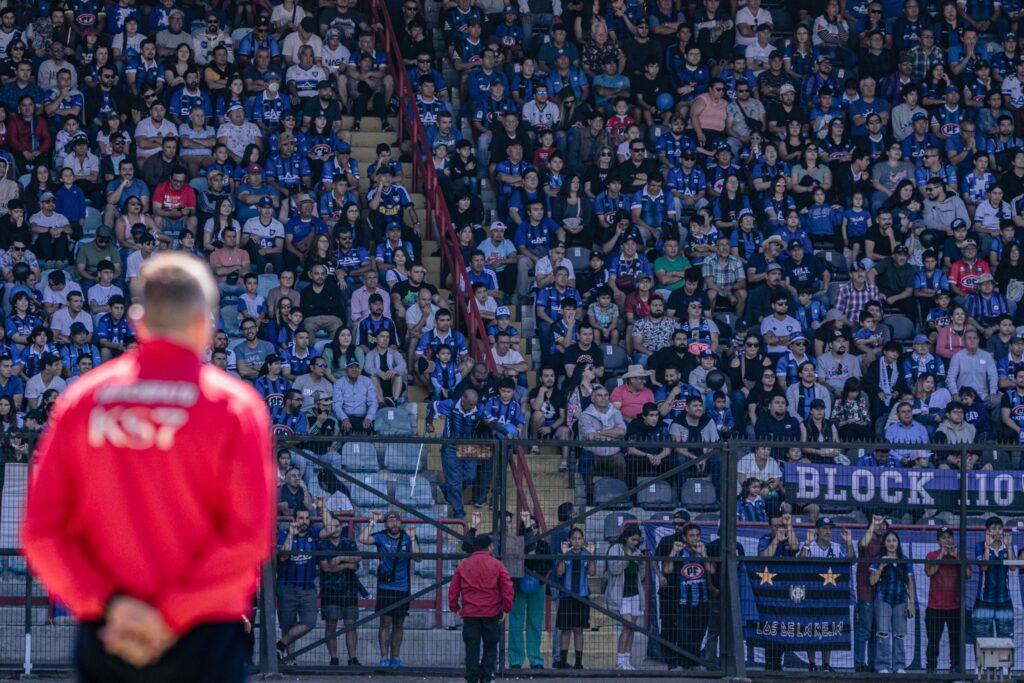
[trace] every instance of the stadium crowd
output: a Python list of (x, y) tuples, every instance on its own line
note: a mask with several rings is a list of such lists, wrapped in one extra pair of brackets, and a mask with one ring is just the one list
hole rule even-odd
[[(720, 459), (693, 447), (643, 446), (643, 442), (711, 443), (735, 437), (815, 442), (815, 449), (767, 445), (742, 460), (740, 519), (771, 524), (770, 553), (801, 553), (780, 499), (785, 461), (921, 468), (1010, 469), (1021, 465), (996, 445), (1024, 441), (1024, 125), (1023, 9), (1017, 0), (742, 2), (496, 0), (386, 1), (402, 54), (387, 53), (381, 26), (357, 0), (42, 2), (0, 8), (0, 262), (5, 320), (0, 335), (0, 431), (41, 430), (56, 397), (82, 373), (133, 348), (130, 286), (143, 262), (161, 249), (186, 251), (210, 262), (226, 306), (208, 360), (252, 383), (267, 401), (279, 435), (413, 434), (416, 411), (404, 412), (413, 385), (425, 392), (425, 429), (453, 439), (478, 436), (580, 439), (584, 446), (564, 449), (561, 469), (581, 475), (590, 504), (597, 474), (632, 484), (691, 459), (698, 464), (674, 482), (678, 498), (688, 477), (721, 475)], [(284, 653), (316, 623), (317, 584), (326, 624), (353, 622), (360, 587), (352, 554), (313, 561), (308, 550), (350, 553), (362, 544), (398, 558), (377, 563), (378, 607), (407, 595), (418, 544), (391, 513), (349, 540), (338, 521), (353, 508), (338, 481), (292, 466), (287, 452), (280, 455), (282, 514), (291, 518), (278, 541)], [(376, 145), (376, 159), (362, 170), (352, 154), (355, 137), (375, 118), (385, 134), (404, 106), (423, 124), (466, 273), (428, 272), (434, 224), (414, 207), (409, 160), (420, 152), (408, 137)], [(540, 570), (562, 584), (554, 665), (582, 667), (585, 606), (575, 601), (597, 569), (582, 528), (535, 541), (570, 556)], [(455, 518), (489, 499), (490, 463), (461, 459), (453, 442), (442, 449), (443, 495)], [(714, 564), (695, 560), (707, 570), (679, 587), (690, 599), (676, 643), (700, 650), (716, 590)], [(905, 577), (867, 566), (865, 580), (865, 611), (896, 624)], [(472, 359), (470, 330), (458, 328), (442, 287), (474, 297), (486, 328), (487, 363)], [(635, 562), (610, 562), (609, 586), (622, 588), (622, 615), (637, 619), (644, 589)], [(379, 619), (381, 663), (399, 666), (403, 609)], [(707, 557), (698, 526), (681, 526), (664, 556)], [(1005, 628), (1005, 578), (983, 588), (997, 632)], [(528, 635), (512, 666), (543, 666), (538, 639)], [(536, 598), (517, 590), (512, 614), (535, 625)], [(819, 529), (802, 550), (829, 544), (830, 519), (808, 508)], [(8, 459), (26, 460), (29, 444), (13, 433), (2, 442)], [(874, 556), (901, 552), (873, 519)], [(973, 445), (966, 461), (932, 452), (929, 444)], [(886, 440), (895, 448), (859, 454), (844, 442)], [(630, 668), (631, 630), (619, 640), (619, 668)], [(863, 654), (858, 667), (897, 668), (895, 661)], [(629, 530), (618, 553), (636, 555), (638, 535)], [(403, 71), (417, 96), (410, 103), (397, 91)], [(1007, 552), (997, 532), (979, 552)], [(344, 463), (338, 450), (310, 442), (311, 449)], [(669, 561), (661, 591), (680, 578)], [(880, 626), (860, 642), (883, 644)], [(351, 630), (347, 661), (358, 664)]]

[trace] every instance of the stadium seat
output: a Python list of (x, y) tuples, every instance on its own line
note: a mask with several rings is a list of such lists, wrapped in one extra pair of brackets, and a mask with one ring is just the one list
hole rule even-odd
[(425, 466), (426, 458), (420, 456), (426, 456), (425, 446), (412, 443), (391, 443), (386, 446), (384, 461), (384, 469), (390, 472), (401, 473), (411, 473), (416, 472), (418, 466)]
[(641, 479), (637, 482), (645, 486), (637, 494), (637, 501), (640, 507), (646, 510), (669, 510), (674, 508), (676, 504), (675, 494), (673, 486), (666, 480)]
[(671, 522), (674, 518), (672, 512), (656, 512), (649, 515), (648, 521), (657, 522)]
[(604, 364), (605, 372), (617, 375), (625, 372), (629, 364), (629, 359), (624, 349), (620, 346), (606, 345), (601, 345), (602, 352), (604, 353)]
[(259, 274), (257, 289), (257, 294), (266, 298), (272, 288), (278, 286), (278, 279), (276, 275), (272, 274)]
[(374, 422), (375, 433), (380, 436), (413, 436), (413, 430), (412, 420), (407, 412), (400, 408), (393, 408), (389, 407), (378, 410)]
[(719, 509), (719, 505), (716, 487), (710, 478), (693, 478), (685, 481), (682, 487), (681, 498), (681, 505), (692, 511), (709, 511)]
[(594, 486), (594, 500), (595, 504), (602, 505), (609, 502), (609, 508), (618, 510), (631, 508), (632, 504), (629, 496), (625, 495), (628, 490), (627, 485), (622, 481), (613, 477), (604, 477), (595, 481)]
[(381, 469), (375, 446), (371, 443), (350, 441), (345, 443), (342, 448), (341, 457), (342, 467), (347, 471), (355, 473), (376, 473)]
[(908, 341), (913, 339), (915, 327), (914, 323), (907, 316), (900, 314), (890, 314), (884, 316), (882, 322), (890, 327), (892, 331), (892, 339), (898, 341)]
[(32, 178), (31, 174), (25, 174), (19, 177), (18, 181), (22, 188), (23, 189), (27, 188), (28, 184), (30, 183)]
[(422, 476), (403, 476), (395, 480), (395, 496), (403, 502), (418, 509), (422, 507), (427, 507), (433, 505), (435, 501), (432, 484)]
[(610, 377), (604, 381), (603, 386), (610, 392), (625, 382), (621, 378), (617, 377)]
[(102, 223), (102, 214), (96, 209), (92, 207), (87, 207), (86, 214), (83, 224), (83, 239), (92, 239), (95, 235), (97, 229)]
[(247, 27), (241, 27), (233, 30), (231, 34), (231, 39), (233, 47), (237, 48), (241, 40), (251, 33), (251, 29)]
[[(383, 498), (363, 487), (353, 483), (350, 488), (350, 492), (349, 496), (353, 504), (358, 507), (373, 508), (383, 508), (388, 507), (389, 503)], [(358, 477), (363, 483), (384, 493), (389, 493), (387, 477), (382, 473), (362, 474)]]
[(635, 522), (639, 519), (634, 515), (630, 513), (615, 512), (607, 515), (604, 519), (603, 526), (603, 539), (610, 543), (614, 542), (618, 540), (623, 526), (629, 522)]
[(208, 185), (208, 181), (206, 177), (197, 177), (189, 180), (189, 185), (195, 190), (196, 194), (201, 194), (199, 193), (205, 192), (209, 189)]
[(314, 349), (315, 353), (319, 356), (323, 354), (325, 348), (329, 345), (331, 340), (327, 339), (318, 339), (314, 345)]
[(578, 278), (580, 272), (585, 271), (589, 266), (589, 260), (590, 252), (587, 248), (577, 246), (567, 249), (566, 257), (571, 263)]
[(833, 281), (830, 284), (826, 294), (824, 304), (828, 308), (830, 308), (836, 304), (839, 289), (842, 283)]
[(815, 253), (815, 256), (821, 260), (831, 273), (835, 276), (842, 276), (841, 279), (848, 279), (849, 269), (849, 265), (843, 253), (838, 251), (820, 251)]

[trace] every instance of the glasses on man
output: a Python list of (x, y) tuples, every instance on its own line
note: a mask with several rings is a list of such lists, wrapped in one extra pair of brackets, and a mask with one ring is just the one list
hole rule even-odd
[(12, 246), (9, 251), (16, 252), (24, 252), (26, 248), (23, 246)]
[(760, 344), (756, 341), (752, 341), (750, 342), (746, 342), (745, 345), (748, 348), (758, 348)]
[(327, 368), (327, 364), (325, 363), (316, 363), (315, 366), (316, 368), (323, 369)]

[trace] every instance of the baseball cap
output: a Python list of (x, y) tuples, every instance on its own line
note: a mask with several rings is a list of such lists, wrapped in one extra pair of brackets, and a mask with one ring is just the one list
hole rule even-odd
[(276, 80), (280, 81), (280, 77), (278, 73), (274, 71), (268, 71), (264, 76), (264, 81)]
[(646, 279), (647, 280), (652, 280), (652, 276), (651, 275), (646, 273), (643, 273), (638, 276), (637, 280), (638, 282)]
[(102, 225), (97, 228), (96, 233), (96, 237), (109, 239), (113, 237), (114, 233), (113, 229), (106, 225)]
[(783, 267), (778, 262), (773, 262), (766, 267), (766, 272), (770, 272), (776, 270), (783, 270)]
[[(826, 527), (824, 526), (834, 527), (835, 525), (831, 517), (820, 517), (816, 522), (816, 527), (819, 528)], [(816, 400), (820, 401), (820, 399), (816, 399)], [(812, 403), (813, 406), (813, 400)]]
[(820, 54), (817, 60), (820, 63), (824, 61), (832, 62), (831, 56), (827, 54)]
[(1024, 335), (1018, 334), (1016, 334), (1011, 337), (1010, 342), (1011, 344), (1024, 342)]
[(853, 260), (849, 265), (850, 272), (861, 271), (866, 270), (864, 264), (858, 260)]
[(909, 250), (906, 246), (901, 244), (897, 246), (894, 250), (894, 254), (909, 254)]
[(961, 248), (965, 248), (969, 246), (977, 247), (977, 242), (972, 238), (967, 238), (962, 242)]
[(255, 25), (257, 27), (269, 27), (270, 25), (269, 17), (265, 16), (261, 16), (256, 20)]
[(799, 342), (806, 342), (807, 340), (803, 335), (797, 334), (790, 339), (788, 346)]
[(257, 204), (259, 208), (270, 206), (268, 207), (273, 207), (273, 201), (269, 196), (265, 196), (260, 198)]
[(356, 366), (360, 366), (360, 365), (359, 361), (354, 358), (351, 358), (346, 364), (346, 369), (347, 367)]
[(780, 95), (789, 92), (795, 93), (796, 91), (795, 87), (789, 83), (785, 83), (779, 88)]
[(927, 120), (928, 118), (927, 114), (923, 112), (916, 112), (912, 117), (911, 121), (914, 122), (921, 120)]
[(229, 113), (236, 110), (242, 109), (245, 110), (242, 104), (238, 102), (234, 102), (228, 106), (227, 112)]
[(489, 225), (491, 230), (497, 229), (502, 230), (507, 230), (507, 227), (505, 223), (501, 221), (494, 221)]
[(691, 517), (690, 513), (684, 509), (679, 509), (672, 513), (672, 519), (682, 519), (686, 521), (690, 521)]
[(400, 222), (392, 220), (386, 225), (386, 230), (396, 229), (401, 230), (402, 226)]
[(510, 311), (509, 307), (505, 306), (499, 306), (496, 310), (495, 317), (510, 317)]
[(604, 261), (605, 257), (603, 252), (599, 250), (595, 249), (590, 251), (590, 258), (598, 258)]
[(351, 144), (344, 140), (341, 140), (335, 144), (334, 148), (336, 152), (343, 153), (351, 153)]
[(812, 409), (817, 408), (825, 408), (825, 403), (823, 399), (815, 398), (811, 402), (809, 407)]
[(912, 343), (915, 344), (924, 343), (928, 343), (929, 339), (926, 335), (922, 334), (917, 334), (913, 339)]
[(296, 195), (294, 199), (295, 204), (297, 205), (301, 204), (305, 202), (312, 202), (314, 201), (310, 195), (305, 193), (301, 193)]
[(967, 222), (963, 219), (956, 218), (951, 223), (951, 230), (963, 229), (967, 229)]
[(981, 284), (990, 282), (994, 282), (994, 277), (989, 273), (984, 273), (976, 278), (976, 284)]
[(42, 193), (40, 197), (40, 201), (45, 201), (55, 199), (55, 195), (49, 191), (47, 191)]
[(207, 178), (208, 180), (214, 176), (222, 176), (225, 174), (222, 170), (214, 168), (215, 169), (210, 169), (207, 173)]
[(257, 173), (261, 173), (263, 169), (259, 164), (255, 163), (250, 163), (246, 168), (246, 172), (249, 174)]
[(496, 75), (491, 78), (489, 85), (492, 86), (500, 84), (500, 85), (504, 85), (505, 82), (504, 79), (497, 75)]
[(941, 526), (937, 531), (937, 538), (947, 534), (953, 535), (953, 529), (948, 526)]
[(317, 89), (329, 88), (333, 87), (329, 81), (325, 80), (320, 80), (317, 85)]
[(845, 338), (845, 335), (846, 336), (842, 330), (838, 329), (834, 329), (832, 334), (833, 338)]
[(714, 353), (710, 349), (706, 348), (700, 352), (699, 357), (702, 358), (714, 358)]
[(788, 249), (791, 250), (798, 248), (803, 248), (804, 246), (803, 242), (798, 239), (792, 239), (788, 244)]
[(952, 93), (957, 93), (959, 92), (956, 87), (952, 86), (948, 86), (943, 90), (942, 94), (944, 95)]

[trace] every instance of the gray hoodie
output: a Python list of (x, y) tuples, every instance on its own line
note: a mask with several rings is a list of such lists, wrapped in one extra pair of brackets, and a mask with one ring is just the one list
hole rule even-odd
[(947, 194), (946, 199), (940, 202), (926, 199), (924, 203), (923, 214), (923, 223), (927, 229), (947, 231), (954, 219), (961, 218), (970, 226), (971, 220), (964, 202), (956, 194)]
[(948, 419), (944, 419), (937, 429), (937, 433), (941, 433), (945, 435), (947, 444), (956, 445), (974, 442), (976, 435), (976, 430), (974, 426), (968, 422), (964, 421), (958, 426), (953, 425)]

